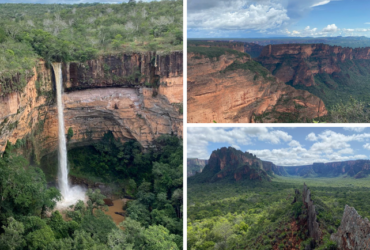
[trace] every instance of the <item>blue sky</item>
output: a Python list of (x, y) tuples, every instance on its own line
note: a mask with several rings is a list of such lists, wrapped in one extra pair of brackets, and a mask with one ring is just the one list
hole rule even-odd
[(193, 158), (208, 159), (213, 150), (223, 147), (231, 146), (235, 148), (255, 154), (262, 160), (271, 161), (277, 165), (284, 166), (294, 166), (311, 164), (315, 162), (330, 162), (363, 159), (370, 159), (370, 128), (330, 128), (326, 127), (292, 128), (287, 127), (283, 128), (250, 127), (236, 128), (218, 128), (188, 127), (188, 141), (187, 154), (188, 158)]
[(244, 38), (269, 37), (305, 37), (354, 36), (365, 36), (370, 37), (370, 1), (366, 0), (215, 0), (211, 1), (205, 0), (188, 0), (188, 38), (195, 38), (217, 37)]

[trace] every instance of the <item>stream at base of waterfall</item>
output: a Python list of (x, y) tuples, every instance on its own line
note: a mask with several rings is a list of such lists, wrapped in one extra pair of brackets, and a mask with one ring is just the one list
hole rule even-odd
[(85, 194), (86, 190), (79, 186), (70, 186), (68, 178), (68, 168), (66, 138), (65, 134), (64, 119), (63, 109), (62, 90), (62, 74), (61, 63), (52, 63), (53, 68), (55, 76), (57, 101), (58, 117), (58, 186), (62, 196), (62, 200), (57, 203), (57, 209), (61, 209), (66, 208), (77, 203), (79, 200), (86, 201), (86, 197)]

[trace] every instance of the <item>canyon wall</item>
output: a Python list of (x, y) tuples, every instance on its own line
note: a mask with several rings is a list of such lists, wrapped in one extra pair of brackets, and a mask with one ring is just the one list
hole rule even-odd
[(251, 180), (270, 180), (270, 178), (264, 170), (263, 167), (262, 161), (252, 154), (235, 149), (231, 147), (223, 147), (214, 151), (213, 151), (207, 164), (204, 168), (201, 173), (195, 175), (189, 178), (190, 181), (201, 182), (213, 182), (225, 179), (232, 181)]
[(367, 218), (363, 219), (357, 212), (353, 207), (346, 205), (344, 211), (342, 219), (341, 224), (336, 233), (332, 234), (330, 239), (338, 244), (338, 250), (349, 250), (366, 249), (370, 249), (370, 223)]
[(285, 170), (285, 168), (280, 166), (278, 166), (271, 162), (266, 161), (262, 161), (263, 167), (263, 168), (266, 172), (268, 174), (272, 176), (275, 175), (283, 176), (287, 176), (288, 174)]
[[(123, 141), (136, 138), (144, 147), (149, 147), (152, 140), (164, 134), (171, 134), (182, 137), (182, 115), (177, 104), (182, 101), (182, 54), (175, 52), (170, 55), (162, 57), (157, 55), (156, 63), (152, 66), (146, 61), (142, 65), (143, 72), (153, 74), (156, 79), (164, 82), (159, 88), (138, 84), (122, 82), (116, 83), (111, 81), (99, 72), (98, 68), (91, 67), (88, 71), (78, 72), (82, 65), (92, 64), (93, 60), (82, 64), (64, 64), (63, 71), (63, 78), (66, 91), (63, 96), (66, 135), (69, 128), (73, 129), (74, 134), (67, 146), (72, 147), (90, 144), (101, 139), (106, 132), (111, 131), (116, 139)], [(54, 97), (54, 78), (52, 70), (47, 68), (44, 62), (40, 62), (34, 72), (34, 76), (30, 79), (22, 92), (12, 93), (0, 99), (0, 153), (4, 151), (8, 141), (32, 149), (34, 156), (38, 159), (56, 149), (58, 140), (57, 129), (57, 112)], [(115, 60), (116, 69), (111, 72), (111, 78), (118, 71), (120, 76), (132, 71), (133, 64), (118, 64)], [(96, 65), (104, 65), (102, 61), (95, 61)], [(145, 76), (150, 80), (154, 80), (149, 76)]]
[(196, 158), (188, 158), (187, 161), (187, 176), (189, 177), (194, 175), (197, 173), (201, 173), (204, 167), (208, 164), (208, 160), (204, 160)]
[(285, 167), (286, 172), (290, 175), (293, 175), (305, 177), (335, 177), (342, 176), (346, 177), (363, 178), (367, 177), (370, 173), (370, 160), (354, 160), (352, 161), (335, 162), (325, 163), (314, 163), (311, 165), (300, 166), (290, 167)]
[(333, 46), (322, 44), (281, 44), (279, 45), (268, 45), (264, 47), (260, 55), (256, 60), (259, 62), (275, 76), (285, 83), (289, 82), (293, 85), (300, 85), (308, 87), (316, 85), (315, 79), (315, 75), (325, 73), (327, 74), (340, 73), (341, 69), (338, 63), (348, 60), (370, 60), (370, 48), (358, 48), (354, 49), (350, 48), (345, 48), (338, 46)]
[(324, 103), (317, 97), (306, 91), (295, 89), (278, 80), (270, 74), (262, 66), (255, 62), (247, 55), (243, 56), (226, 53), (217, 58), (210, 58), (204, 55), (192, 53), (188, 53), (188, 84), (187, 88), (188, 96), (188, 122), (193, 123), (242, 123), (265, 122), (287, 122), (308, 121), (320, 116), (326, 115), (327, 113)]

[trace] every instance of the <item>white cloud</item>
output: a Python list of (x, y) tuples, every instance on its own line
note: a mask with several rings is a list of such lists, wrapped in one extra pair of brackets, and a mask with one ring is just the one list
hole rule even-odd
[(195, 158), (208, 159), (209, 155), (207, 147), (210, 142), (217, 143), (225, 143), (234, 147), (240, 150), (240, 145), (247, 145), (252, 144), (252, 139), (257, 139), (260, 141), (264, 141), (273, 144), (278, 144), (284, 142), (288, 142), (292, 140), (292, 136), (287, 133), (283, 131), (277, 130), (269, 130), (268, 128), (260, 127), (252, 127), (236, 128), (229, 130), (222, 128), (210, 128), (192, 127), (188, 129), (188, 157)]
[(370, 150), (370, 143), (367, 143), (363, 145), (363, 149), (364, 148), (368, 150)]
[(317, 137), (316, 137), (315, 133), (311, 132), (311, 133), (307, 135), (306, 140), (313, 141), (317, 141)]
[(369, 24), (370, 26), (370, 22), (366, 22), (365, 24)]
[(335, 24), (330, 24), (332, 25), (329, 25), (322, 30), (324, 32), (335, 32), (339, 29), (338, 28)]
[(343, 127), (344, 130), (357, 132), (361, 132), (366, 128), (364, 127)]
[(287, 14), (287, 10), (281, 4), (266, 0), (264, 1), (256, 1), (237, 0), (233, 1), (210, 1), (213, 3), (208, 3), (204, 1), (189, 1), (188, 16), (188, 27), (202, 29), (238, 30), (255, 29), (262, 30), (274, 28), (281, 26), (282, 24), (290, 19)]
[(292, 140), (288, 145), (291, 147), (300, 147), (301, 146), (299, 142), (295, 140)]
[(321, 1), (312, 5), (311, 7), (314, 7), (328, 4), (329, 2), (330, 4), (330, 0), (323, 0), (325, 1)]

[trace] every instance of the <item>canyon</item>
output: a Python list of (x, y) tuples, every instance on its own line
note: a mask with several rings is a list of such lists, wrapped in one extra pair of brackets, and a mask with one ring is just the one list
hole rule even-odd
[[(68, 140), (68, 148), (88, 145), (100, 140), (108, 130), (112, 132), (115, 138), (123, 142), (133, 139), (139, 141), (144, 148), (149, 147), (152, 140), (164, 134), (171, 134), (182, 137), (182, 114), (180, 110), (182, 101), (182, 52), (176, 52), (166, 55), (161, 55), (150, 52), (112, 57), (103, 57), (83, 63), (62, 63), (64, 92), (62, 96), (64, 104), (65, 128), (66, 133), (70, 127), (73, 131), (73, 137)], [(29, 80), (23, 91), (12, 93), (0, 98), (0, 153), (4, 151), (8, 141), (14, 144), (21, 144), (28, 148), (27, 152), (32, 152), (34, 161), (39, 161), (41, 157), (56, 150), (58, 142), (58, 129), (57, 112), (55, 100), (55, 89), (54, 72), (42, 60), (34, 70), (34, 75)], [(140, 72), (140, 77), (135, 78), (131, 77), (136, 72)]]
[(326, 106), (330, 107), (342, 101), (347, 102), (351, 97), (363, 101), (370, 101), (367, 94), (370, 90), (369, 84), (370, 56), (370, 48), (351, 48), (321, 44), (282, 44), (278, 45), (269, 45), (264, 47), (259, 57), (254, 59), (270, 71), (275, 76), (283, 82), (298, 89), (306, 90), (323, 100)]
[[(220, 48), (214, 47), (210, 48), (204, 47), (202, 53), (196, 52), (192, 53), (192, 47), (188, 47), (188, 84), (187, 88), (188, 96), (188, 122), (193, 123), (244, 123), (267, 122), (299, 122), (311, 121), (315, 118), (326, 115), (327, 111), (323, 102), (317, 97), (304, 90), (297, 90), (292, 87), (285, 84), (273, 76), (264, 68), (258, 63), (251, 59), (249, 55), (242, 53), (225, 52), (225, 48)], [(214, 57), (211, 55), (207, 55), (207, 51), (214, 53), (218, 48), (220, 56)]]
[(208, 164), (208, 160), (204, 160), (196, 158), (188, 158), (187, 161), (187, 176), (189, 177), (194, 175), (197, 173), (201, 173), (204, 167)]

